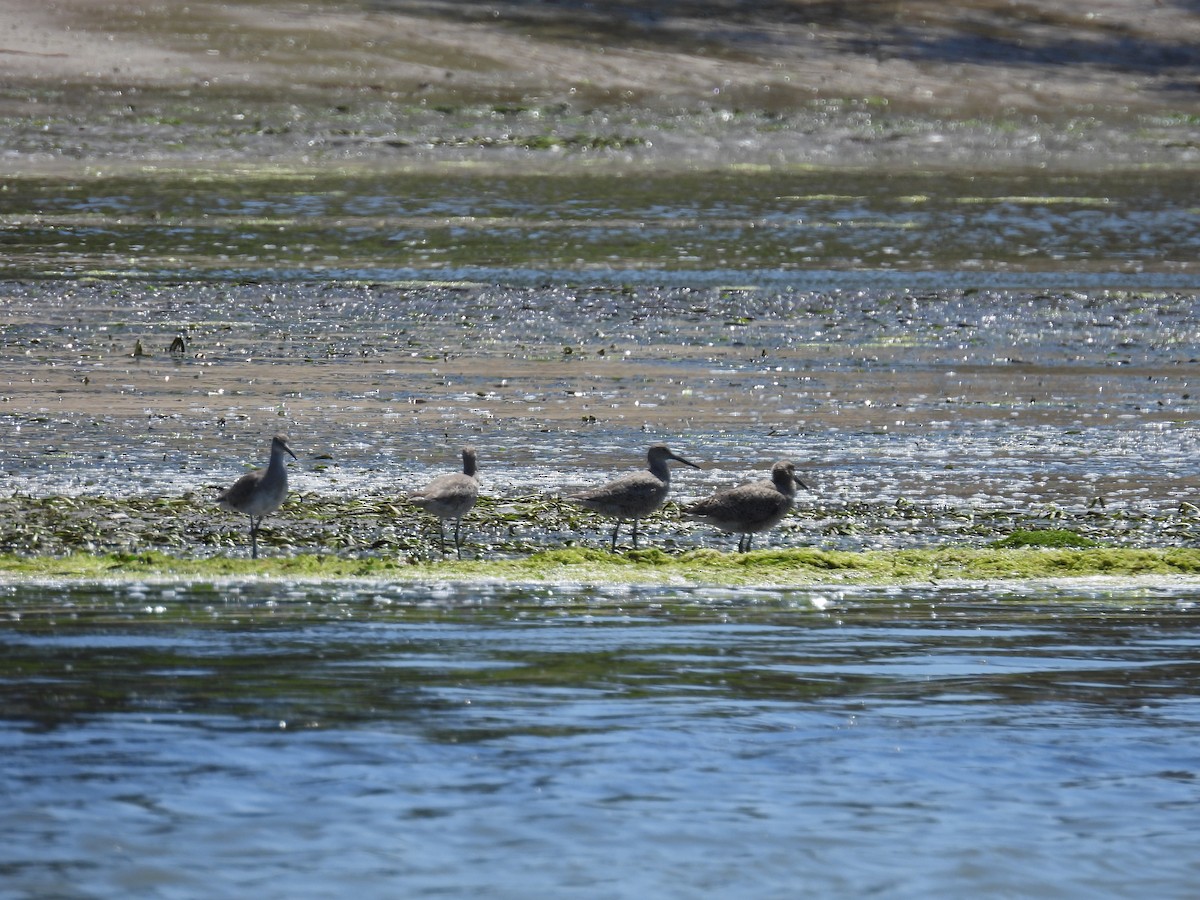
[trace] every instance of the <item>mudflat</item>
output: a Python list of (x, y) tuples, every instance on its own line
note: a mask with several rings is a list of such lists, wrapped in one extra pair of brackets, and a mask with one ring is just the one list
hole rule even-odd
[(564, 4), (505, 2), (470, 4), (385, 0), (373, 3), (188, 3), (1, 0), (0, 13), (0, 166), (10, 174), (165, 166), (358, 165), (404, 167), (458, 163), (548, 167), (576, 161), (669, 168), (739, 164), (947, 168), (1157, 166), (1194, 166), (1200, 158), (1200, 19), (1193, 3), (1102, 0), (1082, 5), (1064, 0), (937, 2), (719, 2)]

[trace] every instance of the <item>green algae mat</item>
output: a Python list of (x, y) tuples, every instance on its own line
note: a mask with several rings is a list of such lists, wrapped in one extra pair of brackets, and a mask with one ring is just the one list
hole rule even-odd
[(56, 556), (0, 556), (0, 579), (173, 579), (188, 580), (257, 578), (311, 580), (377, 579), (399, 581), (502, 581), (521, 583), (709, 584), (723, 586), (800, 586), (835, 583), (862, 584), (1051, 579), (1094, 577), (1200, 576), (1200, 550), (1087, 547), (994, 546), (985, 548), (942, 548), (851, 552), (813, 549), (765, 550), (739, 554), (697, 549), (675, 555), (652, 549), (613, 554), (602, 550), (556, 549), (513, 558), (415, 563), (389, 558), (344, 558), (333, 555), (301, 554), (254, 560), (237, 557), (182, 558), (157, 552), (102, 554), (78, 553)]

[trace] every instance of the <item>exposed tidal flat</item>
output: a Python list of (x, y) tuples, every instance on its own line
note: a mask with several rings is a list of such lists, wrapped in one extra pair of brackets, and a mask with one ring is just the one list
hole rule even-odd
[[(643, 523), (643, 545), (671, 555), (671, 577), (722, 582), (817, 578), (821, 565), (717, 567), (693, 550), (731, 551), (733, 539), (682, 518), (681, 508), (717, 489), (763, 475), (775, 459), (793, 459), (809, 489), (764, 544), (782, 552), (1001, 552), (993, 545), (1021, 532), (1065, 535), (1105, 553), (1073, 556), (1081, 574), (1136, 574), (1150, 552), (1194, 547), (1197, 524), (1193, 476), (1197, 298), (1187, 291), (935, 289), (663, 288), (650, 284), (509, 287), (480, 284), (145, 282), (49, 278), (5, 285), (3, 418), (8, 495), (0, 499), (0, 549), (11, 554), (167, 554), (176, 569), (190, 557), (203, 567), (246, 552), (245, 519), (216, 509), (215, 498), (241, 471), (264, 463), (264, 435), (286, 429), (299, 458), (291, 467), (292, 495), (260, 535), (267, 555), (296, 555), (398, 574), (520, 577), (518, 559), (604, 546), (610, 523), (563, 499), (581, 488), (644, 466), (645, 447), (664, 439), (703, 467), (676, 472), (668, 505)], [(464, 523), (464, 567), (437, 559), (432, 521), (404, 499), (407, 492), (457, 465), (458, 448), (480, 446), (481, 499)], [(1018, 577), (1067, 574), (1062, 561), (1037, 552), (995, 568)], [(888, 566), (863, 558), (837, 565), (841, 577), (887, 578)], [(661, 558), (619, 569), (632, 580), (664, 578)]]
[(6, 498), (0, 499), (0, 549), (18, 553), (115, 552), (207, 556), (245, 552), (245, 521), (215, 508), (216, 495), (248, 467), (264, 464), (264, 436), (286, 429), (299, 458), (289, 469), (293, 495), (262, 531), (267, 551), (420, 561), (431, 555), (430, 523), (403, 496), (456, 464), (460, 446), (478, 446), (482, 499), (464, 523), (467, 555), (511, 557), (564, 547), (600, 546), (610, 524), (562, 498), (644, 464), (645, 447), (663, 440), (703, 466), (676, 473), (667, 507), (645, 523), (647, 546), (675, 553), (697, 548), (732, 549), (731, 539), (681, 518), (680, 507), (713, 491), (763, 474), (776, 459), (792, 459), (806, 484), (792, 513), (765, 539), (778, 549), (911, 550), (958, 544), (980, 549), (1017, 531), (1060, 530), (1116, 548), (1188, 547), (1195, 541), (1194, 500), (1196, 295), (1187, 291), (974, 289), (664, 288), (649, 284), (522, 287), (341, 282), (140, 282), (51, 278), (5, 285), (4, 392)]

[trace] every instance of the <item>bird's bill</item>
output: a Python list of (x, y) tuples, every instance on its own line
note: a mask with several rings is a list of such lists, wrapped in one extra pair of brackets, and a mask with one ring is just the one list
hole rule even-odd
[(693, 468), (700, 469), (701, 467), (697, 464), (683, 457), (673, 453), (670, 453), (670, 458)]

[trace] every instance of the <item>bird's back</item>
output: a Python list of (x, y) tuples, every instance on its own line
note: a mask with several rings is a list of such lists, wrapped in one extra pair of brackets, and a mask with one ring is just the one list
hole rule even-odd
[(767, 530), (780, 522), (791, 507), (793, 498), (780, 490), (771, 482), (757, 482), (720, 492), (693, 505), (686, 511), (690, 517), (705, 522), (725, 531), (747, 533)]
[(217, 505), (226, 510), (254, 516), (265, 515), (279, 508), (285, 500), (288, 488), (285, 468), (275, 476), (268, 478), (268, 469), (258, 469), (243, 475), (231, 486), (217, 497)]
[(594, 489), (573, 495), (572, 499), (589, 509), (612, 516), (635, 518), (649, 514), (663, 504), (669, 489), (669, 483), (648, 472), (640, 472), (623, 477)]
[(462, 473), (441, 475), (434, 479), (422, 489), (409, 495), (410, 502), (422, 509), (443, 519), (459, 518), (473, 507), (478, 497), (478, 482), (476, 478)]
[(244, 474), (231, 485), (217, 496), (216, 503), (223, 509), (235, 512), (242, 512), (241, 508), (251, 496), (254, 487), (262, 470), (257, 470)]

